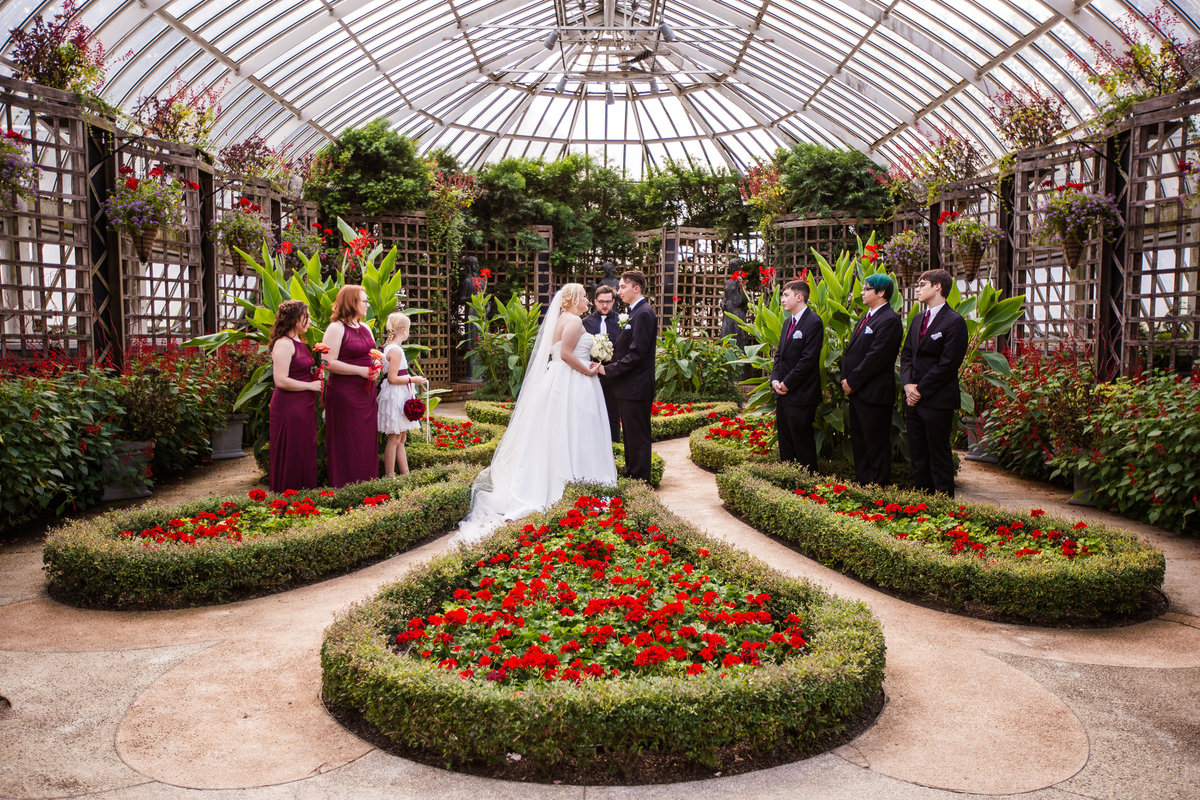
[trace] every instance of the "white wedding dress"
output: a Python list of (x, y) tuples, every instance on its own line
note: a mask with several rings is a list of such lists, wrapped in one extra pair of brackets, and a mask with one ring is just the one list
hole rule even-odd
[[(508, 520), (514, 520), (558, 502), (568, 481), (584, 481), (616, 486), (617, 477), (604, 398), (598, 377), (578, 372), (560, 358), (561, 340), (549, 348), (549, 365), (539, 371), (534, 365), (547, 363), (544, 338), (552, 334), (558, 314), (548, 312), (510, 423), (488, 468), (481, 473), (472, 486), (472, 509), (452, 541), (462, 543), (476, 542)], [(586, 364), (595, 338), (584, 331), (574, 347), (574, 355)], [(557, 294), (550, 311), (558, 311), (560, 298)]]

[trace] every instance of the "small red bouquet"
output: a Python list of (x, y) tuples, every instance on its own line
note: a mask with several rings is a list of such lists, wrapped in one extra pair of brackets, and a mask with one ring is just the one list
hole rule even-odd
[(411, 421), (417, 421), (423, 418), (426, 410), (426, 405), (421, 399), (413, 398), (406, 401), (403, 407), (403, 411), (407, 419)]

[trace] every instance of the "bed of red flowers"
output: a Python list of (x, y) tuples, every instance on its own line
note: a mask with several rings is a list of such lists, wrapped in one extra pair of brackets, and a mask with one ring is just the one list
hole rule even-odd
[[(309, 496), (294, 499), (299, 493), (290, 489), (268, 502), (268, 494), (260, 488), (248, 492), (249, 504), (226, 501), (216, 512), (202, 512), (188, 519), (177, 518), (141, 531), (124, 530), (119, 534), (123, 538), (140, 542), (143, 547), (151, 548), (163, 545), (194, 546), (203, 541), (217, 541), (233, 544), (266, 536), (284, 529), (311, 524), (321, 518), (342, 514), (345, 510), (320, 505)], [(381, 494), (363, 499), (363, 505), (375, 505), (388, 499), (389, 495)], [(332, 491), (321, 490), (318, 497), (334, 496)]]
[(652, 417), (670, 417), (694, 413), (707, 410), (713, 408), (713, 404), (699, 404), (691, 402), (679, 404), (656, 401), (651, 404), (651, 413)]
[[(795, 494), (839, 514), (858, 518), (882, 527), (899, 540), (913, 542), (952, 555), (964, 554), (982, 559), (1009, 558), (1021, 560), (1080, 559), (1104, 550), (1102, 542), (1086, 535), (1087, 523), (1080, 521), (1069, 531), (1035, 527), (1016, 520), (1004, 525), (990, 526), (974, 521), (964, 505), (957, 511), (938, 513), (930, 511), (925, 503), (902, 505), (881, 497), (865, 502), (844, 484), (827, 483), (808, 488), (795, 489)], [(1042, 509), (1034, 509), (1030, 515), (1036, 519), (1046, 514)]]
[(755, 455), (769, 455), (776, 441), (775, 420), (774, 416), (766, 416), (758, 418), (750, 418), (718, 416), (719, 423), (707, 429), (704, 438), (717, 441)]
[(444, 449), (463, 449), (489, 441), (492, 437), (489, 432), (475, 426), (473, 422), (469, 420), (459, 422), (446, 420), (430, 417), (428, 421), (431, 429), (431, 443), (435, 448)]
[(622, 500), (583, 497), (554, 526), (526, 527), (515, 549), (479, 562), (468, 586), (457, 589), (438, 613), (411, 619), (404, 628), (393, 633), (396, 651), (434, 661), (464, 679), (522, 685), (530, 682), (603, 680), (628, 675), (698, 675), (710, 671), (749, 670), (799, 654), (805, 646), (800, 619), (793, 615), (778, 620), (765, 608), (771, 597), (723, 581), (704, 567), (709, 551), (699, 547), (693, 558), (679, 561), (665, 547), (675, 542), (652, 525), (643, 532), (627, 528)]

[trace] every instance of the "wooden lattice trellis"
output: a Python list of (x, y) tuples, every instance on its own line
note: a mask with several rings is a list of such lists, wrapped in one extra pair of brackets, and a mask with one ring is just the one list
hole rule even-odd
[(775, 226), (774, 240), (769, 248), (768, 265), (776, 270), (777, 280), (784, 281), (797, 277), (805, 270), (816, 272), (820, 267), (813, 254), (813, 250), (832, 263), (843, 251), (856, 249), (859, 236), (865, 244), (873, 231), (876, 236), (876, 242), (881, 244), (887, 234), (887, 227), (875, 220), (845, 216), (824, 217), (789, 215), (782, 218)]
[[(150, 259), (143, 264), (135, 253), (132, 236), (124, 232), (119, 233), (120, 244), (122, 315), (126, 340), (152, 344), (184, 340), (204, 333), (206, 309), (203, 286), (205, 272), (202, 256), (201, 191), (188, 189), (183, 192), (186, 224), (178, 231), (159, 230)], [(116, 156), (118, 168), (129, 165), (140, 178), (157, 166), (187, 185), (200, 182), (202, 164), (207, 172), (210, 166), (199, 159), (196, 149), (157, 140), (119, 137)]]
[[(216, 249), (217, 281), (217, 325), (221, 328), (242, 328), (246, 326), (244, 309), (234, 300), (239, 298), (255, 303), (260, 302), (262, 289), (260, 277), (244, 263), (239, 270), (231, 253), (222, 246)], [(217, 173), (214, 182), (214, 205), (216, 218), (225, 213), (233, 213), (243, 196), (260, 207), (272, 224), (277, 244), (285, 198), (268, 181), (257, 179), (243, 179), (224, 173)], [(257, 259), (261, 257), (258, 251), (251, 253)]]
[(1152, 367), (1189, 371), (1200, 353), (1200, 172), (1200, 90), (1141, 104), (1133, 117), (1125, 292), (1124, 365), (1126, 370)]
[[(972, 219), (986, 225), (1001, 227), (1001, 205), (997, 175), (984, 175), (965, 181), (948, 184), (941, 195), (939, 204), (935, 208), (939, 215), (947, 210), (957, 214), (957, 219)], [(985, 248), (978, 269), (968, 272), (962, 262), (961, 248), (956, 249), (940, 227), (937, 236), (939, 257), (942, 267), (955, 276), (960, 291), (964, 297), (976, 295), (984, 284), (996, 282), (999, 247), (997, 243)]]
[(0, 115), (6, 130), (20, 134), (24, 142), (11, 142), (41, 171), (34, 198), (30, 201), (11, 192), (0, 197), (0, 356), (23, 358), (56, 353), (85, 360), (95, 355), (93, 332), (94, 314), (91, 257), (88, 245), (87, 137), (82, 111), (75, 95), (7, 78), (0, 78)]
[(1076, 268), (1068, 267), (1059, 243), (1041, 243), (1036, 239), (1042, 216), (1040, 210), (1049, 195), (1068, 182), (1083, 184), (1085, 192), (1106, 193), (1116, 190), (1115, 177), (1119, 171), (1115, 162), (1119, 146), (1108, 140), (1095, 145), (1084, 142), (1071, 142), (1018, 152), (1014, 183), (1014, 231), (1012, 277), (1012, 294), (1025, 296), (1025, 316), (1014, 325), (1013, 336), (1047, 350), (1061, 343), (1101, 351), (1104, 345), (1101, 317), (1108, 312), (1099, 301), (1101, 283), (1110, 262), (1111, 247), (1102, 247), (1104, 240), (1099, 234), (1085, 242), (1084, 256)]

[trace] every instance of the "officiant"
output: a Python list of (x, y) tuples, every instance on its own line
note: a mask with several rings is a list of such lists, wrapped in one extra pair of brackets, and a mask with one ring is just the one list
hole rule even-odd
[[(592, 313), (582, 318), (584, 330), (593, 335), (604, 334), (615, 344), (620, 333), (619, 316), (614, 307), (616, 296), (612, 286), (602, 283), (595, 288), (593, 298), (595, 309)], [(606, 376), (599, 375), (609, 421), (612, 442), (620, 442), (620, 420), (617, 401), (613, 396)]]

